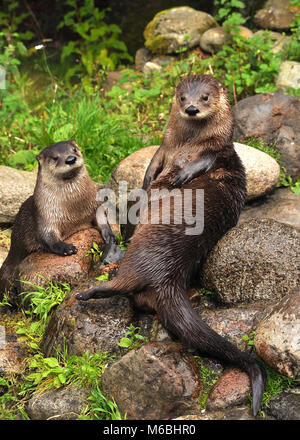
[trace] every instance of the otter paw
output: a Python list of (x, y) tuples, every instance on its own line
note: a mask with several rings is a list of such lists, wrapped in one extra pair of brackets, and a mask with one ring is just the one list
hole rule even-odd
[(64, 243), (60, 250), (61, 251), (60, 255), (65, 256), (69, 256), (77, 253), (78, 252), (77, 248), (73, 245), (72, 244)]
[(117, 238), (116, 237), (111, 230), (110, 227), (106, 227), (101, 229), (101, 234), (103, 239), (106, 244), (117, 244), (118, 242)]
[(174, 186), (181, 186), (186, 183), (188, 183), (191, 179), (189, 175), (181, 171), (175, 176), (172, 182)]
[(89, 291), (84, 291), (86, 292), (81, 292), (75, 295), (75, 298), (78, 300), (85, 301), (89, 300), (92, 296), (91, 292)]

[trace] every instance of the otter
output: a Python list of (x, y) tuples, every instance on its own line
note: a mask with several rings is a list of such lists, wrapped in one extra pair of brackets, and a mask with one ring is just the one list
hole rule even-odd
[[(246, 198), (246, 183), (245, 170), (233, 146), (233, 119), (225, 87), (216, 79), (210, 75), (191, 75), (182, 80), (177, 87), (171, 111), (170, 119), (164, 135), (162, 144), (154, 156), (145, 174), (143, 188), (147, 190), (148, 200), (148, 214), (153, 200), (153, 190), (179, 190), (184, 202), (188, 190), (192, 190), (192, 213), (196, 211), (196, 190), (204, 190), (204, 219), (203, 230), (196, 235), (189, 235), (186, 230), (188, 224), (183, 220), (180, 225), (175, 220), (175, 214), (179, 212), (178, 202), (173, 198), (173, 215), (168, 225), (158, 221), (140, 222), (136, 227), (116, 277), (89, 290), (77, 294), (77, 299), (103, 298), (115, 295), (131, 295), (137, 307), (155, 312), (164, 326), (183, 342), (196, 349), (203, 355), (212, 357), (236, 366), (248, 373), (251, 382), (253, 398), (253, 414), (257, 415), (265, 386), (266, 378), (265, 371), (258, 361), (248, 353), (240, 350), (205, 324), (193, 309), (187, 297), (187, 290), (200, 270), (208, 253), (225, 233), (236, 224)], [(160, 204), (154, 216), (154, 220), (161, 219), (162, 209)]]
[(50, 252), (63, 256), (67, 256), (78, 253), (74, 244), (64, 243), (65, 239), (80, 230), (95, 226), (100, 232), (105, 243), (115, 243), (116, 239), (108, 223), (101, 212), (95, 215), (99, 204), (96, 199), (98, 188), (98, 184), (91, 179), (84, 164), (82, 155), (75, 141), (62, 141), (46, 147), (37, 157), (38, 163), (38, 171), (34, 194), (27, 199), (21, 206), (17, 215), (13, 226), (9, 253), (0, 270), (0, 295), (9, 290), (17, 266), (28, 254), (39, 251)]

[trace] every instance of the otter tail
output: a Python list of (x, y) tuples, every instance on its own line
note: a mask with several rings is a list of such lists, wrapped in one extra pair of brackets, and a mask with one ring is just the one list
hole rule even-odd
[(258, 412), (265, 387), (266, 377), (265, 371), (255, 359), (247, 353), (241, 351), (235, 346), (218, 334), (200, 319), (200, 318), (191, 306), (186, 294), (186, 289), (181, 289), (176, 286), (176, 291), (174, 287), (167, 287), (158, 295), (157, 299), (156, 310), (164, 326), (177, 336), (181, 340), (190, 346), (198, 349), (204, 355), (213, 357), (237, 366), (249, 375), (252, 389), (253, 405), (253, 413), (255, 417)]

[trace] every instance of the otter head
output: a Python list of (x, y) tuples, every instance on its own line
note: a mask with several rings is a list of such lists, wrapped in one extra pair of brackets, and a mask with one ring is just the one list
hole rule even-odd
[(54, 178), (66, 180), (75, 177), (84, 166), (84, 163), (82, 155), (75, 141), (62, 141), (51, 145), (45, 148), (37, 157), (39, 164), (39, 170), (45, 174), (53, 176)]
[(180, 116), (186, 120), (196, 120), (205, 119), (211, 117), (215, 114), (223, 109), (228, 107), (227, 94), (225, 88), (217, 79), (210, 75), (190, 75), (181, 81), (178, 85), (176, 89), (175, 101), (179, 109)]

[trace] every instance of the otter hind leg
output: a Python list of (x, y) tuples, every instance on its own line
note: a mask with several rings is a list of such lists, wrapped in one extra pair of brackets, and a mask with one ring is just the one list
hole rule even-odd
[(100, 285), (83, 292), (81, 292), (76, 295), (76, 299), (86, 301), (93, 298), (96, 299), (105, 298), (117, 295), (127, 295), (138, 291), (143, 289), (144, 283), (137, 280), (131, 279), (125, 279), (118, 276), (112, 280), (100, 284)]

